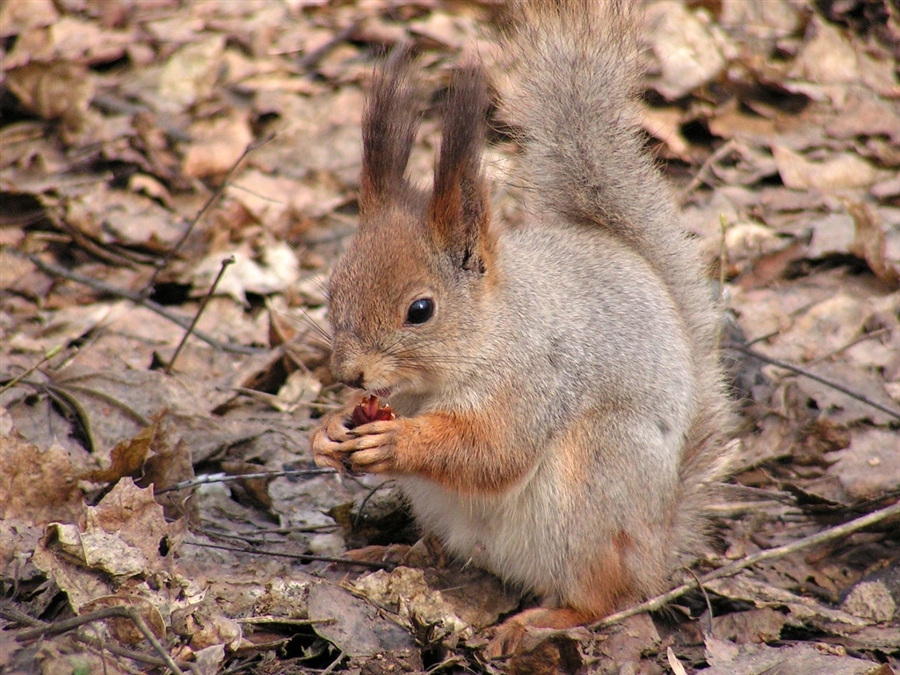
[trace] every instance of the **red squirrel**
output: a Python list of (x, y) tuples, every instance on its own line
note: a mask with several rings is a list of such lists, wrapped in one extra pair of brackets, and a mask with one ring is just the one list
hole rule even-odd
[(329, 314), (333, 332), (332, 370), (339, 381), (389, 400), (396, 417), (352, 426), (348, 420), (359, 398), (326, 418), (311, 440), (318, 465), (393, 476), (401, 486), (419, 523), (451, 552), (541, 596), (543, 604), (512, 617), (501, 628), (503, 650), (514, 647), (525, 626), (564, 628), (590, 622), (665, 588), (679, 554), (698, 551), (710, 486), (722, 476), (730, 412), (717, 353), (717, 312), (696, 247), (680, 223), (666, 184), (644, 148), (638, 131), (636, 15), (626, 0), (519, 0), (501, 47), (516, 62), (502, 96), (501, 115), (516, 131), (524, 152), (516, 182), (527, 186), (525, 223), (512, 227), (492, 219), (488, 184), (481, 167), (487, 100), (486, 75), (478, 64), (459, 67), (450, 86), (433, 188), (425, 192), (406, 179), (406, 168), (417, 127), (418, 94), (409, 57), (395, 53), (376, 77), (364, 116), (359, 230), (331, 275)]

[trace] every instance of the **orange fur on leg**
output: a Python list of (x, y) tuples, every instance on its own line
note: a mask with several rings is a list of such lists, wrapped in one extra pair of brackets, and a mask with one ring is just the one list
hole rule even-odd
[(557, 630), (563, 630), (582, 625), (599, 617), (593, 613), (566, 608), (551, 609), (547, 608), (532, 608), (519, 613), (507, 620), (498, 627), (493, 638), (486, 649), (486, 654), (489, 658), (494, 659), (513, 654), (517, 651), (520, 643), (525, 633), (528, 628), (547, 628)]

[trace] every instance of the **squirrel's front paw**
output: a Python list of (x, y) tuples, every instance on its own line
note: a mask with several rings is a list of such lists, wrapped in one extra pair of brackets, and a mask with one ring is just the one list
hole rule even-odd
[(338, 471), (348, 470), (355, 474), (368, 473), (385, 473), (396, 469), (395, 453), (396, 445), (395, 440), (400, 424), (398, 420), (389, 420), (370, 422), (351, 429), (348, 425), (348, 418), (346, 414), (338, 413), (330, 416), (313, 434), (311, 444), (315, 462), (318, 466), (333, 468)]
[(346, 466), (347, 450), (344, 443), (351, 440), (350, 430), (347, 426), (348, 415), (344, 412), (329, 415), (314, 433), (311, 440), (311, 446), (315, 462), (318, 466), (332, 468), (341, 472)]
[(400, 420), (385, 420), (364, 424), (349, 431), (349, 435), (353, 438), (341, 444), (342, 451), (350, 453), (348, 459), (351, 470), (355, 472), (366, 473), (382, 473), (391, 472), (397, 469), (396, 441), (401, 425)]

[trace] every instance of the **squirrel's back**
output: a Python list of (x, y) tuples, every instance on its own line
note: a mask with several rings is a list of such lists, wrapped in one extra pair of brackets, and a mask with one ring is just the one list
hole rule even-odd
[(527, 186), (526, 200), (538, 221), (565, 221), (588, 228), (600, 228), (644, 258), (667, 290), (687, 334), (695, 385), (691, 431), (680, 457), (680, 491), (673, 535), (679, 549), (692, 550), (702, 529), (697, 521), (709, 499), (709, 484), (724, 475), (728, 459), (723, 448), (731, 418), (717, 351), (719, 320), (713, 293), (705, 278), (698, 248), (683, 228), (668, 186), (644, 146), (639, 125), (638, 3), (627, 0), (521, 0), (513, 5), (515, 14), (502, 42), (503, 54), (512, 59), (511, 75), (502, 91), (504, 119), (516, 129), (524, 149), (521, 182)]

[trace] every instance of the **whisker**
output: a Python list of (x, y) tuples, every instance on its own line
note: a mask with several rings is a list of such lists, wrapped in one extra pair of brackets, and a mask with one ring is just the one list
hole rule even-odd
[(308, 328), (312, 329), (317, 336), (321, 338), (330, 346), (332, 342), (332, 336), (326, 329), (322, 327), (316, 319), (302, 306), (297, 306), (300, 316), (270, 307), (270, 311), (275, 313), (293, 322), (299, 318)]

